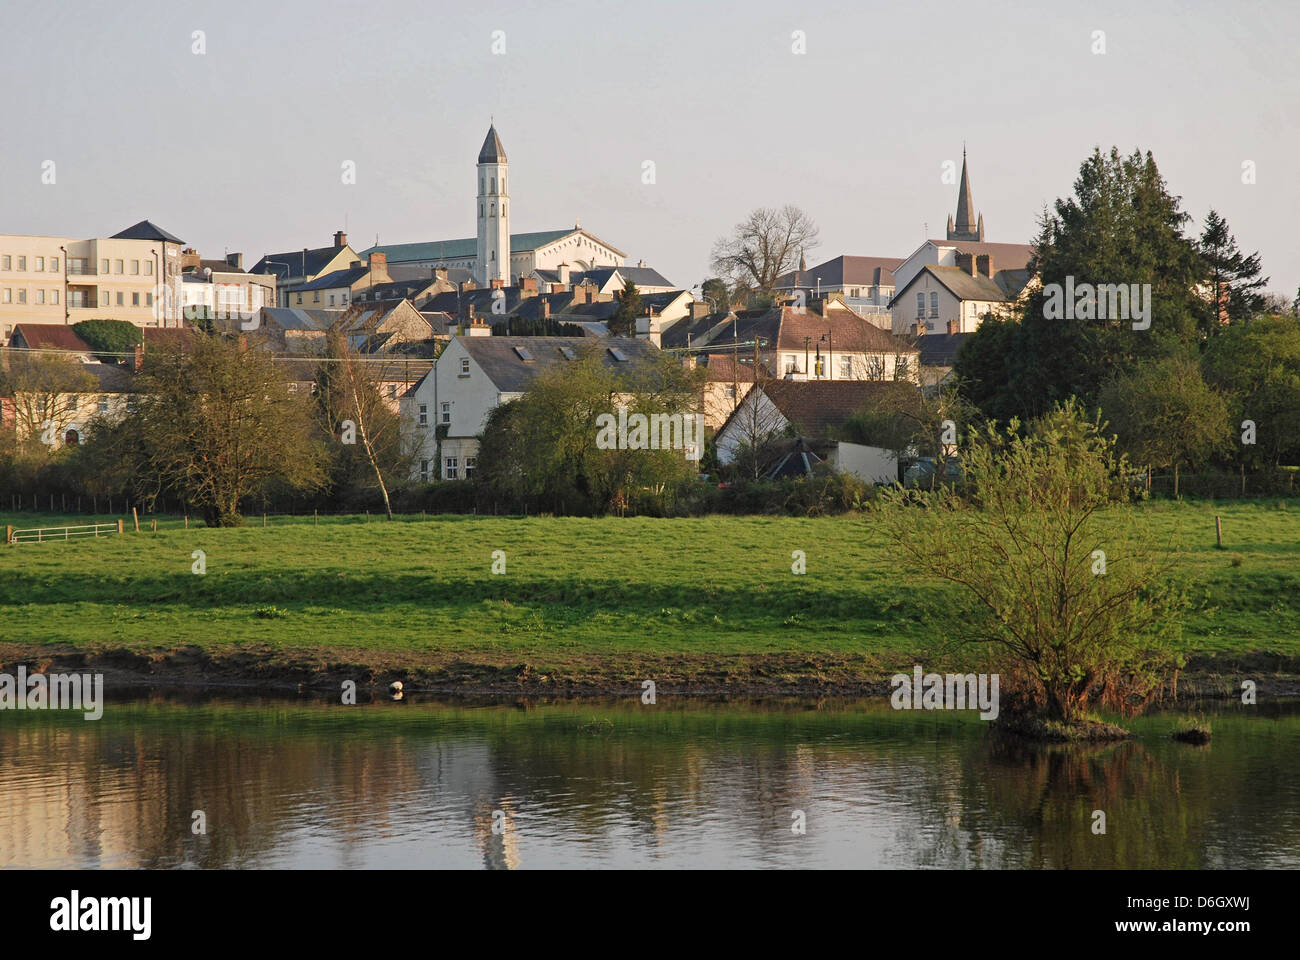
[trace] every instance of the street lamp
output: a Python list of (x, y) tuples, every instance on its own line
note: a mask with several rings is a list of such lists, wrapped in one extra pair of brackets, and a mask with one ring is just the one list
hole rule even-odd
[(823, 334), (819, 342), (826, 342), (828, 346), (828, 356), (827, 363), (829, 380), (833, 380), (833, 337), (831, 331), (828, 330), (827, 334)]

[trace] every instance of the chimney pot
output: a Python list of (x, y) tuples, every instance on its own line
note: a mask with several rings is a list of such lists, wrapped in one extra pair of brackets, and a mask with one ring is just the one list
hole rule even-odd
[(335, 248), (341, 248), (347, 245), (347, 235), (341, 231), (337, 231), (334, 235), (334, 239), (333, 244)]

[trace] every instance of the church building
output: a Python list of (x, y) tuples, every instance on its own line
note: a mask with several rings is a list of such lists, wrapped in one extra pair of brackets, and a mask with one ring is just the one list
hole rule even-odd
[(362, 252), (362, 259), (374, 252), (385, 254), (388, 270), (396, 281), (429, 276), (434, 268), (448, 268), (450, 277), (465, 276), (482, 288), (497, 283), (508, 287), (540, 270), (556, 271), (563, 265), (573, 274), (623, 266), (627, 254), (580, 227), (576, 222), (573, 227), (529, 233), (510, 233), (512, 203), (509, 192), (509, 162), (500, 137), (492, 124), (477, 157), (476, 169), (476, 202), (477, 236), (473, 238), (379, 245)]

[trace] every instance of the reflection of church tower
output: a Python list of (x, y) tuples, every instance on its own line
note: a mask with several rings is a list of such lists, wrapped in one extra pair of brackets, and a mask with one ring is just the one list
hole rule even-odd
[(482, 286), (489, 286), (493, 280), (503, 280), (507, 286), (510, 282), (510, 240), (507, 178), (508, 162), (500, 139), (492, 124), (477, 160), (478, 182), (477, 254), (475, 278)]
[(950, 241), (974, 241), (983, 242), (985, 237), (984, 223), (981, 212), (978, 218), (978, 225), (973, 227), (974, 208), (967, 169), (966, 152), (963, 147), (963, 163), (960, 181), (956, 222), (950, 214), (948, 219), (946, 239)]

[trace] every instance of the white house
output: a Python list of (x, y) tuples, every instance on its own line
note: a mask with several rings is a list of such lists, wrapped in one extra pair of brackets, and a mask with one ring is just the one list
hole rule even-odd
[(579, 360), (587, 351), (596, 350), (602, 361), (609, 366), (629, 365), (652, 355), (656, 349), (646, 341), (627, 338), (592, 339), (563, 337), (454, 336), (431, 369), (402, 400), (403, 416), (416, 436), (417, 451), (413, 477), (422, 481), (472, 479), (476, 468), (479, 439), (491, 410), (522, 395), (542, 371)]

